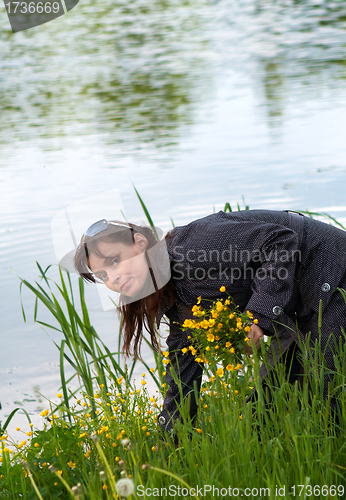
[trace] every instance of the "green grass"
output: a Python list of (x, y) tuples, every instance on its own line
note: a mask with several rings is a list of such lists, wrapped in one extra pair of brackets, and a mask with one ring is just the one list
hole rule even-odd
[[(5, 433), (8, 423), (16, 417), (13, 412), (3, 427), (1, 440), (0, 499), (68, 499), (95, 500), (116, 498), (116, 484), (120, 479), (129, 478), (134, 482), (135, 491), (131, 498), (219, 498), (225, 497), (272, 498), (343, 498), (346, 475), (346, 448), (345, 433), (346, 399), (345, 382), (346, 348), (344, 344), (336, 361), (337, 370), (329, 396), (337, 395), (340, 410), (337, 415), (330, 409), (330, 398), (321, 402), (318, 381), (309, 389), (307, 384), (290, 386), (286, 381), (282, 367), (277, 370), (277, 378), (269, 383), (275, 396), (272, 405), (267, 409), (258, 376), (259, 364), (255, 358), (239, 379), (234, 372), (210, 380), (206, 379), (203, 384), (196, 422), (192, 425), (187, 415), (188, 401), (180, 408), (184, 419), (176, 425), (175, 434), (161, 434), (156, 421), (165, 392), (164, 371), (171, 368), (163, 364), (163, 356), (155, 353), (155, 364), (151, 367), (144, 363), (150, 375), (144, 375), (137, 389), (132, 379), (135, 363), (123, 369), (120, 364), (120, 350), (111, 353), (91, 325), (85, 300), (83, 283), (79, 279), (77, 294), (73, 290), (69, 275), (61, 271), (59, 284), (49, 279), (49, 269), (44, 270), (39, 267), (40, 279), (34, 286), (23, 279), (21, 283), (35, 294), (34, 319), (39, 323), (39, 305), (47, 308), (54, 319), (53, 324), (41, 323), (44, 328), (53, 328), (61, 333), (61, 344), (56, 344), (59, 351), (61, 384), (56, 400), (49, 402), (42, 416), (42, 429), (34, 429), (28, 420), (27, 428), (16, 431), (16, 436), (9, 437)], [(257, 402), (245, 403), (255, 381), (259, 390)], [(146, 380), (151, 374), (156, 384), (157, 393), (148, 393)], [(306, 354), (306, 372), (320, 370), (323, 377), (323, 367), (311, 366)], [(67, 380), (64, 367), (68, 362), (75, 374)], [(69, 390), (70, 383), (79, 381), (79, 391)]]
[[(213, 383), (205, 382), (199, 405), (199, 414), (194, 427), (186, 416), (177, 426), (176, 433), (179, 437), (176, 445), (173, 434), (162, 436), (157, 427), (156, 418), (160, 405), (155, 396), (148, 393), (144, 385), (134, 391), (127, 379), (110, 382), (108, 390), (101, 384), (91, 398), (71, 399), (68, 407), (62, 403), (60, 413), (43, 417), (43, 429), (34, 431), (27, 444), (12, 455), (6, 450), (3, 439), (0, 487), (1, 498), (39, 498), (38, 491), (44, 499), (57, 498), (112, 499), (115, 482), (125, 474), (133, 479), (138, 494), (133, 498), (141, 498), (144, 489), (165, 488), (174, 493), (173, 498), (180, 498), (178, 487), (191, 487), (238, 488), (240, 494), (245, 492), (245, 488), (269, 488), (270, 496), (263, 492), (257, 498), (275, 498), (274, 489), (286, 487), (286, 498), (299, 498), (292, 495), (292, 486), (344, 485), (346, 471), (345, 414), (346, 404), (345, 391), (339, 395), (340, 419), (337, 424), (327, 401), (322, 403), (315, 388), (311, 399), (307, 390), (290, 386), (279, 371), (274, 403), (266, 410), (261, 392), (257, 403), (245, 403), (249, 385), (254, 383), (246, 378), (236, 394), (232, 387), (232, 380), (215, 379)], [(344, 374), (339, 373), (335, 381), (335, 387), (345, 386)], [(195, 495), (200, 498), (214, 498), (212, 491), (205, 495)], [(71, 489), (78, 486), (79, 496), (75, 496)], [(346, 355), (344, 351), (341, 364), (345, 366)], [(55, 472), (49, 471), (49, 465), (53, 465)], [(90, 412), (95, 407), (95, 418)], [(8, 449), (10, 439), (6, 439)], [(163, 494), (159, 498), (169, 498)]]

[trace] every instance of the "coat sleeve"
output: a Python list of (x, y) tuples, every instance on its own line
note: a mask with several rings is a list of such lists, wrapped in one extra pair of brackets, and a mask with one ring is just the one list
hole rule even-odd
[(264, 329), (270, 334), (275, 334), (274, 320), (280, 321), (280, 317), (286, 307), (296, 292), (296, 281), (297, 269), (301, 260), (301, 253), (299, 247), (299, 241), (297, 233), (288, 228), (280, 226), (273, 226), (265, 224), (262, 228), (262, 233), (258, 250), (260, 258), (260, 267), (254, 276), (251, 286), (252, 294), (244, 310), (250, 310), (258, 320), (259, 326)]
[(287, 306), (295, 292), (297, 269), (301, 260), (298, 234), (284, 225), (259, 221), (232, 219), (219, 212), (214, 218), (204, 222), (202, 219), (179, 230), (170, 251), (174, 262), (173, 269), (178, 291), (185, 303), (195, 303), (198, 296), (215, 299), (219, 291), (219, 287), (223, 285), (241, 308), (251, 311), (258, 320), (258, 325), (270, 334), (274, 334), (273, 320), (280, 320), (280, 312)]
[[(162, 411), (160, 414), (158, 421), (161, 428), (167, 431), (171, 430), (175, 420), (180, 417), (179, 407), (182, 403), (180, 389), (182, 392), (183, 399), (190, 397), (190, 402), (188, 410), (191, 419), (194, 420), (197, 414), (198, 404), (195, 397), (199, 394), (203, 369), (203, 365), (195, 361), (190, 351), (183, 354), (181, 349), (189, 346), (188, 331), (183, 332), (178, 324), (170, 319), (170, 333), (167, 342), (169, 350), (169, 359), (170, 363), (166, 366), (166, 382), (168, 386), (168, 390), (165, 397)], [(181, 383), (181, 390), (179, 386), (174, 379)]]

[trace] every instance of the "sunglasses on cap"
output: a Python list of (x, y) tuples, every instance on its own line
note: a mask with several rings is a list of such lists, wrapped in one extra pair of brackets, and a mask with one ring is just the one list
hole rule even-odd
[(111, 226), (122, 228), (130, 229), (134, 233), (138, 232), (126, 223), (119, 221), (107, 221), (106, 219), (102, 219), (98, 221), (89, 226), (89, 227), (83, 235), (80, 242), (85, 243), (92, 238), (106, 230)]

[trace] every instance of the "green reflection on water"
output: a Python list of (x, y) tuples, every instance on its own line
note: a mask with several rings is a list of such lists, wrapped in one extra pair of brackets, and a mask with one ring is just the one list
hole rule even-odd
[(64, 17), (63, 22), (53, 21), (42, 27), (18, 34), (14, 37), (5, 33), (3, 43), (6, 48), (2, 62), (0, 140), (4, 143), (17, 138), (29, 140), (35, 137), (55, 138), (72, 134), (106, 133), (106, 142), (155, 142), (157, 146), (172, 144), (179, 135), (179, 127), (192, 123), (194, 103), (205, 97), (209, 79), (204, 77), (206, 63), (204, 53), (207, 45), (203, 33), (203, 2), (181, 0), (144, 2), (140, 0), (113, 3), (88, 0)]
[(9, 144), (16, 140), (34, 141), (38, 138), (54, 139), (47, 148), (63, 148), (62, 137), (96, 134), (105, 145), (114, 144), (131, 150), (145, 146), (164, 147), (179, 143), (182, 136), (188, 134), (202, 103), (216, 98), (212, 83), (215, 78), (231, 70), (250, 77), (257, 91), (257, 105), (265, 104), (267, 121), (270, 126), (282, 126), (288, 101), (294, 97), (297, 103), (314, 98), (320, 99), (320, 89), (331, 90), (336, 100), (335, 89), (345, 92), (346, 6), (344, 1), (327, 2), (320, 0), (245, 0), (238, 2), (231, 0), (156, 0), (108, 1), (84, 0), (67, 15), (46, 25), (13, 35), (4, 16), (0, 21), (1, 44), (0, 79), (0, 143)]

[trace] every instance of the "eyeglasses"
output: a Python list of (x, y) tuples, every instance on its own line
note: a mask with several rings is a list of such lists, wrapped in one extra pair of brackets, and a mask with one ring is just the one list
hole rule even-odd
[(82, 243), (86, 243), (89, 240), (102, 232), (107, 230), (108, 229), (110, 225), (122, 228), (130, 229), (133, 232), (137, 232), (130, 226), (123, 222), (119, 221), (107, 221), (106, 219), (102, 219), (98, 221), (97, 221), (90, 226), (82, 236), (81, 241)]

